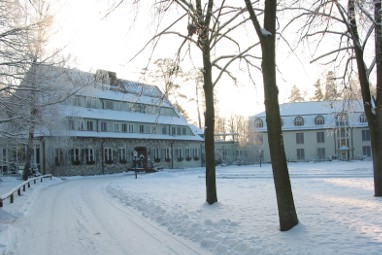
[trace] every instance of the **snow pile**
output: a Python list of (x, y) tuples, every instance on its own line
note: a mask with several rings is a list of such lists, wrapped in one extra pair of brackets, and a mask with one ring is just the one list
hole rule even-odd
[(382, 249), (382, 224), (379, 219), (382, 212), (381, 199), (373, 197), (373, 187), (371, 161), (359, 162), (297, 163), (289, 165), (295, 201), (300, 224), (289, 232), (279, 232), (277, 207), (270, 165), (256, 166), (241, 166), (221, 167), (217, 169), (219, 202), (211, 206), (203, 202), (205, 198), (205, 183), (203, 169), (168, 170), (150, 175), (140, 175), (136, 180), (132, 175), (108, 185), (108, 192), (121, 203), (140, 211), (142, 215), (151, 219), (166, 227), (170, 232), (198, 243), (208, 250), (217, 254), (378, 254)]

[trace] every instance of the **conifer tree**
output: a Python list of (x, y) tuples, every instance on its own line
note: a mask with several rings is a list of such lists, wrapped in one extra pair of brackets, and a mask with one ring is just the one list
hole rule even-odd
[(295, 85), (293, 85), (291, 91), (291, 93), (288, 99), (290, 103), (291, 102), (301, 102), (305, 101), (303, 97), (301, 95), (299, 88)]
[(325, 98), (324, 97), (321, 87), (320, 80), (318, 79), (314, 85), (315, 88), (314, 97), (310, 98), (314, 101), (321, 101)]

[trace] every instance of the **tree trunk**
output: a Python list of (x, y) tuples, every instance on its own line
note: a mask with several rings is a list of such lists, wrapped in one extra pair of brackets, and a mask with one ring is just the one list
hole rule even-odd
[[(367, 117), (371, 143), (373, 163), (375, 196), (382, 196), (382, 143), (380, 142), (382, 139), (382, 107), (373, 108), (374, 103), (370, 91), (370, 84), (368, 76), (368, 72), (364, 60), (364, 52), (360, 42), (357, 23), (355, 17), (355, 5), (354, 0), (349, 0), (348, 5), (348, 15), (350, 24), (348, 28), (353, 40), (354, 49), (362, 95), (364, 108), (365, 113)], [(381, 21), (381, 3), (376, 0), (375, 9), (375, 16), (376, 20), (375, 37), (376, 62), (377, 74), (377, 100), (382, 99), (382, 57)]]
[(281, 119), (278, 98), (278, 90), (276, 80), (276, 56), (275, 49), (276, 27), (276, 14), (277, 0), (266, 0), (264, 12), (264, 30), (261, 30), (250, 1), (246, 0), (246, 4), (251, 16), (254, 25), (260, 40), (262, 51), (262, 68), (264, 88), (265, 107), (270, 153), (276, 193), (278, 207), (280, 227), (280, 231), (286, 231), (298, 224), (297, 214), (295, 208), (291, 186), (288, 170), (281, 128)]
[[(31, 174), (31, 164), (33, 151), (34, 139), (34, 128), (30, 128), (33, 129), (29, 131), (28, 141), (26, 149), (26, 157), (24, 166), (23, 177), (23, 181), (28, 180), (28, 179)], [(33, 127), (33, 124), (32, 125)]]
[[(213, 1), (210, 0), (204, 23), (201, 24), (201, 32), (199, 36), (198, 41), (202, 51), (203, 59), (203, 71), (204, 83), (203, 87), (205, 95), (206, 108), (205, 117), (205, 128), (204, 132), (205, 138), (206, 172), (206, 200), (210, 205), (218, 201), (217, 197), (216, 178), (215, 146), (214, 139), (215, 118), (214, 101), (214, 90), (212, 78), (212, 65), (210, 55), (211, 50), (210, 46), (209, 31), (209, 22), (211, 21)], [(200, 18), (203, 12), (200, 1), (198, 1), (197, 7)]]

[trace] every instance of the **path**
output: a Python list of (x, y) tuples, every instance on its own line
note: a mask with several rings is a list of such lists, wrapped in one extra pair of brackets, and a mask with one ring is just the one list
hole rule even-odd
[(172, 235), (163, 228), (155, 223), (143, 217), (137, 212), (130, 208), (121, 205), (109, 197), (105, 190), (106, 184), (116, 178), (124, 178), (120, 177), (89, 178), (67, 181), (61, 184), (50, 187), (42, 191), (34, 206), (27, 215), (16, 220), (14, 225), (18, 230), (18, 249), (15, 254), (43, 255), (60, 254), (70, 255), (127, 254), (137, 255), (142, 254), (180, 254), (184, 255), (191, 254), (208, 254), (196, 244)]

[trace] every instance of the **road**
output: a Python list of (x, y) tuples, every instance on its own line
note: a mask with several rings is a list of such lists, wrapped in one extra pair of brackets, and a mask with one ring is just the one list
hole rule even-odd
[(70, 255), (127, 254), (167, 254), (180, 254), (184, 255), (191, 254), (209, 254), (196, 244), (171, 234), (165, 229), (153, 222), (145, 218), (139, 213), (128, 207), (121, 205), (107, 194), (105, 188), (107, 184), (115, 178), (124, 178), (122, 177), (110, 177), (98, 178), (86, 178), (66, 181), (60, 184), (52, 186), (42, 191), (30, 211), (23, 217), (17, 219), (14, 223), (17, 230), (18, 241), (16, 254), (57, 255), (63, 254)]

